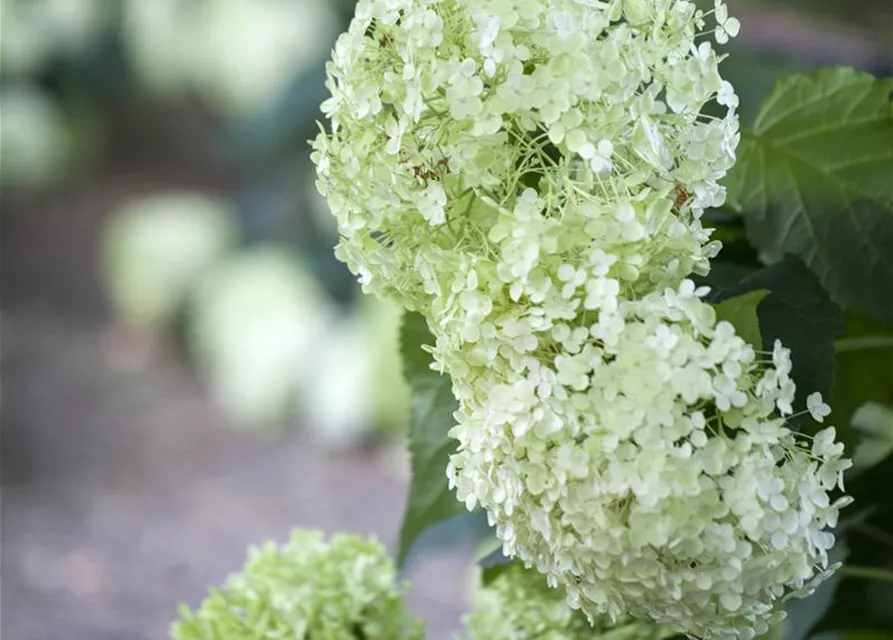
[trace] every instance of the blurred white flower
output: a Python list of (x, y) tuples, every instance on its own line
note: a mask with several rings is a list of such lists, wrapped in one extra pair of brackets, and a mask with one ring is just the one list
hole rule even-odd
[(301, 401), (308, 427), (315, 431), (329, 443), (339, 446), (356, 445), (369, 430), (374, 419), (371, 413), (371, 382), (377, 373), (372, 368), (371, 350), (368, 341), (373, 337), (368, 335), (361, 318), (354, 316), (332, 320), (310, 354), (313, 366), (302, 386)]
[(0, 86), (0, 182), (4, 186), (10, 185), (30, 187), (43, 186), (58, 178), (66, 168), (70, 152), (71, 140), (65, 121), (53, 102), (36, 88), (25, 85)]
[(410, 399), (408, 386), (403, 376), (399, 340), (402, 311), (391, 302), (365, 297), (350, 312), (329, 322), (311, 356), (316, 366), (303, 381), (301, 387), (302, 416), (309, 427), (332, 445), (355, 445), (373, 429), (380, 429), (386, 434), (404, 433), (408, 424)]
[(4, 72), (23, 75), (35, 72), (40, 66), (56, 55), (65, 56), (83, 53), (95, 42), (97, 36), (107, 24), (112, 4), (106, 0), (0, 0), (0, 33), (0, 66)]
[(236, 232), (235, 214), (227, 203), (203, 194), (188, 192), (170, 192), (135, 200), (126, 204), (108, 223), (102, 247), (102, 275), (113, 309), (125, 323), (148, 330), (161, 331), (169, 327), (185, 298), (198, 281), (234, 243)]
[(195, 358), (217, 404), (235, 426), (263, 427), (292, 421), (318, 435), (327, 444), (338, 447), (354, 445), (377, 426), (394, 431), (406, 428), (409, 411), (409, 391), (402, 377), (398, 340), (401, 311), (392, 304), (378, 300), (362, 300), (358, 307), (347, 312), (338, 311), (302, 264), (283, 249), (270, 247), (239, 253), (211, 271), (200, 284), (189, 315), (191, 346)]
[(251, 112), (275, 99), (291, 80), (321, 57), (334, 39), (338, 19), (329, 3), (312, 0), (142, 0), (128, 0), (125, 6), (125, 41), (139, 73), (150, 87), (166, 92), (188, 88), (194, 89), (227, 115), (239, 115)]
[(193, 64), (192, 59), (196, 54), (197, 42), (193, 35), (200, 3), (193, 0), (128, 0), (122, 4), (122, 40), (139, 81), (152, 91), (167, 95), (183, 91), (191, 84)]
[(210, 274), (201, 285), (192, 308), (190, 333), (194, 354), (215, 398), (225, 413), (236, 425), (254, 427), (271, 425), (295, 414), (303, 383), (321, 366), (314, 356), (332, 315), (323, 292), (286, 250), (270, 247), (250, 251), (237, 255)]
[(246, 112), (268, 103), (278, 95), (293, 78), (324, 54), (337, 33), (337, 22), (330, 3), (313, 0), (207, 0), (203, 4), (193, 37), (197, 39), (196, 81), (235, 112)]
[(860, 433), (860, 437), (854, 456), (854, 466), (861, 469), (869, 468), (881, 461), (893, 451), (893, 407), (874, 402), (868, 402), (859, 407), (852, 417), (851, 421), (852, 427)]

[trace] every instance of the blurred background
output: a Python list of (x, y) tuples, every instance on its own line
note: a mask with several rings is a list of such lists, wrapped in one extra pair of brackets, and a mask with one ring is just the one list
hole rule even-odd
[[(0, 0), (0, 276), (2, 280), (2, 637), (12, 640), (144, 640), (164, 638), (178, 600), (196, 605), (208, 588), (242, 565), (246, 546), (266, 538), (283, 539), (294, 525), (375, 535), (394, 546), (409, 475), (401, 440), (407, 428), (409, 402), (397, 355), (398, 310), (360, 294), (352, 277), (331, 255), (337, 231), (316, 191), (306, 141), (316, 134), (328, 51), (354, 11), (350, 0)], [(742, 118), (748, 120), (779, 73), (845, 63), (883, 76), (893, 73), (893, 4), (886, 0), (794, 0), (762, 2), (730, 1), (744, 27), (724, 70), (742, 94)], [(447, 639), (458, 627), (472, 581), (470, 562), (481, 527), (452, 524), (428, 536), (410, 564), (411, 607), (428, 620), (430, 639)]]

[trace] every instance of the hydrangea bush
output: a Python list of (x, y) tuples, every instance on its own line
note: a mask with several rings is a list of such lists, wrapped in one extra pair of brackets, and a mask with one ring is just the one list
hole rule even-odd
[[(779, 627), (790, 600), (810, 595), (839, 568), (839, 512), (853, 500), (844, 490), (843, 474), (852, 466), (844, 447), (857, 404), (882, 397), (887, 374), (873, 364), (857, 377), (842, 352), (893, 346), (849, 317), (854, 311), (881, 307), (854, 273), (860, 270), (877, 290), (893, 289), (874, 236), (893, 237), (893, 226), (879, 223), (878, 210), (893, 212), (893, 190), (877, 179), (893, 152), (870, 148), (869, 141), (893, 136), (889, 97), (893, 85), (849, 70), (832, 70), (778, 84), (742, 143), (734, 87), (721, 73), (721, 47), (740, 30), (722, 0), (706, 11), (688, 0), (359, 0), (353, 22), (334, 47), (322, 109), (329, 123), (312, 143), (320, 190), (338, 221), (340, 241), (336, 250), (367, 292), (396, 302), (429, 330), (421, 369), (416, 328), (405, 327), (403, 352), (417, 408), (413, 420), (453, 418), (449, 424), (413, 425), (415, 475), (403, 527), (410, 543), (428, 526), (455, 514), (457, 505), (484, 510), (509, 564), (484, 590), (466, 631), (469, 640), (687, 637), (749, 640)], [(719, 214), (742, 221), (725, 234), (759, 252), (740, 280), (716, 293), (712, 271), (722, 248), (713, 231)], [(854, 267), (838, 268), (817, 245), (837, 232), (861, 238), (849, 255)], [(864, 141), (863, 149), (825, 155), (828, 132)], [(844, 406), (839, 429), (826, 425), (836, 360), (841, 366), (834, 402)], [(892, 580), (884, 570), (849, 565), (849, 577)], [(848, 221), (829, 224), (828, 206), (847, 205)], [(860, 306), (845, 306), (849, 341), (833, 342), (843, 331), (842, 300), (858, 298)], [(892, 514), (866, 504), (869, 527)], [(864, 540), (851, 556), (864, 561), (876, 543)], [(791, 237), (805, 223), (815, 244)], [(832, 619), (815, 629), (844, 630)], [(848, 280), (856, 292), (834, 293)], [(860, 630), (883, 628), (867, 618)]]

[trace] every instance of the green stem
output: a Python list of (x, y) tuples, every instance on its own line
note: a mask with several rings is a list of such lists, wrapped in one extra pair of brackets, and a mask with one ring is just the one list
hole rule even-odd
[(723, 213), (728, 215), (734, 219), (741, 219), (742, 215), (741, 211), (731, 205), (730, 203), (726, 202), (717, 209)]
[(874, 349), (893, 348), (893, 336), (867, 336), (855, 338), (847, 338), (834, 342), (835, 350), (839, 353), (863, 350)]
[(893, 535), (874, 526), (864, 523), (854, 525), (854, 530), (883, 544), (893, 549)]
[(889, 570), (872, 567), (867, 567), (851, 565), (845, 565), (838, 571), (842, 576), (859, 579), (872, 580), (886, 582), (893, 584), (893, 571)]

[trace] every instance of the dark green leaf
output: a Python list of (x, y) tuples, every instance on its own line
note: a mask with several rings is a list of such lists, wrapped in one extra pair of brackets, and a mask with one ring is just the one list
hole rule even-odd
[(484, 588), (514, 564), (520, 562), (504, 555), (500, 546), (477, 562), (482, 571), (481, 579), (481, 583)]
[(838, 379), (831, 402), (832, 422), (842, 431), (851, 428), (852, 419), (857, 409), (867, 402), (874, 402), (893, 407), (893, 325), (880, 323), (854, 314), (846, 314), (846, 334), (836, 343)]
[[(740, 103), (738, 110), (742, 123), (751, 124), (756, 116), (763, 98), (768, 95), (777, 80), (786, 75), (811, 71), (816, 65), (810, 60), (787, 53), (782, 54), (774, 52), (758, 51), (743, 45), (738, 41), (732, 41), (726, 49), (729, 55), (721, 64), (722, 77), (731, 83), (739, 97)], [(713, 115), (724, 116), (724, 108), (718, 108)]]
[(893, 79), (875, 80), (871, 75), (844, 68), (831, 68), (807, 75), (793, 75), (778, 82), (758, 113), (752, 132), (744, 134), (738, 151), (740, 159), (727, 178), (730, 204), (745, 217), (749, 238), (765, 259), (776, 262), (789, 252), (802, 257), (838, 304), (884, 319), (893, 320), (893, 220), (893, 111), (890, 95), (893, 90)]
[(758, 271), (714, 295), (711, 300), (715, 304), (752, 291), (767, 290), (771, 293), (760, 301), (757, 310), (763, 349), (770, 352), (776, 339), (792, 351), (793, 367), (792, 377), (797, 385), (796, 406), (805, 407), (805, 397), (816, 390), (829, 397), (835, 381), (835, 361), (834, 340), (843, 332), (843, 320), (841, 311), (829, 298), (827, 293), (807, 267), (797, 258), (789, 256), (782, 261)]
[(412, 392), (411, 421), (409, 443), (411, 458), (412, 480), (400, 534), (398, 564), (403, 564), (415, 540), (428, 528), (465, 512), (464, 506), (449, 488), (446, 473), (449, 456), (455, 450), (456, 442), (447, 435), (454, 424), (453, 414), (457, 408), (449, 376), (431, 370), (432, 356), (422, 348), (434, 342), (424, 318), (416, 313), (407, 313), (404, 318), (401, 336), (401, 349), (406, 377)]
[(710, 272), (705, 276), (691, 275), (692, 278), (698, 286), (705, 285), (716, 291), (720, 291), (735, 284), (759, 269), (733, 262), (715, 261), (711, 264)]
[(766, 290), (759, 289), (731, 298), (726, 299), (715, 306), (717, 321), (726, 321), (731, 323), (735, 328), (739, 336), (758, 349), (762, 347), (762, 342), (757, 310), (759, 304), (770, 292)]
[(711, 238), (722, 242), (722, 249), (719, 256), (711, 262), (709, 274), (702, 276), (692, 276), (698, 285), (706, 285), (715, 290), (720, 290), (730, 286), (764, 266), (747, 238), (743, 220), (736, 215), (731, 215), (727, 212), (712, 209), (705, 212), (703, 219), (704, 225), (713, 228)]

